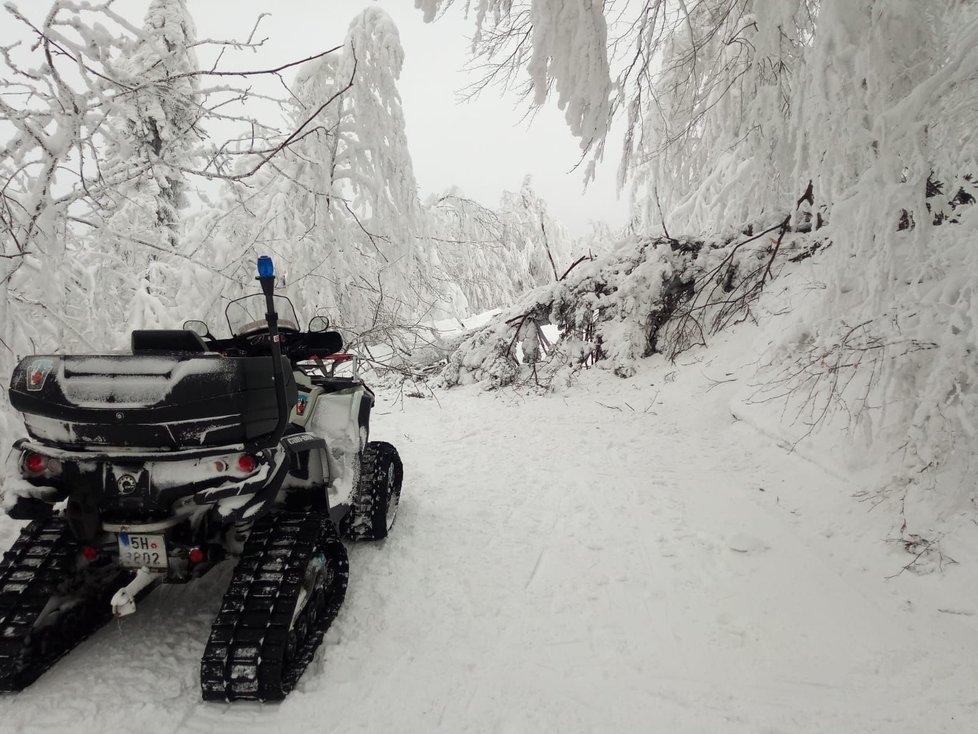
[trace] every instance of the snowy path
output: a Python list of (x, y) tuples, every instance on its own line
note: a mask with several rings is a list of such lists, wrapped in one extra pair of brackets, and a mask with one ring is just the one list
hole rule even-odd
[[(908, 574), (886, 582), (880, 569), (896, 572), (907, 558), (889, 552), (877, 536), (863, 545), (875, 558), (851, 557), (851, 539), (830, 537), (845, 531), (853, 490), (729, 416), (723, 390), (709, 391), (693, 377), (651, 386), (658, 373), (627, 381), (591, 374), (574, 393), (541, 397), (459, 390), (381, 407), (374, 420), (376, 436), (398, 443), (406, 464), (405, 498), (394, 535), (383, 544), (351, 549), (351, 590), (321, 652), (293, 695), (282, 706), (200, 704), (196, 667), (226, 575), (217, 574), (194, 587), (162, 589), (147, 599), (136, 616), (99, 633), (21, 695), (0, 699), (0, 731), (7, 732), (382, 732), (978, 732), (978, 604), (949, 615)], [(974, 569), (963, 569), (954, 583), (976, 578)]]

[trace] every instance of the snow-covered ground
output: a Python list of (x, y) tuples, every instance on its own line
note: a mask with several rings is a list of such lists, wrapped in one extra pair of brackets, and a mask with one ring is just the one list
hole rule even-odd
[[(346, 603), (297, 691), (282, 705), (204, 705), (198, 694), (198, 662), (228, 574), (226, 568), (189, 587), (162, 588), (143, 602), (137, 614), (99, 632), (23, 693), (0, 699), (1, 732), (406, 732), (785, 732), (978, 732), (978, 552), (962, 540), (947, 551), (958, 563), (926, 575), (900, 570), (914, 558), (889, 541), (894, 519), (888, 508), (857, 499), (863, 488), (822, 455), (816, 464), (782, 447), (739, 403), (749, 372), (719, 358), (722, 348), (673, 366), (651, 359), (634, 378), (622, 380), (598, 370), (583, 374), (575, 387), (546, 395), (460, 388), (421, 398), (385, 393), (372, 422), (375, 436), (398, 444), (405, 462), (405, 494), (395, 532), (385, 543), (351, 548), (351, 584)], [(10, 536), (15, 524), (1, 520), (0, 536)]]

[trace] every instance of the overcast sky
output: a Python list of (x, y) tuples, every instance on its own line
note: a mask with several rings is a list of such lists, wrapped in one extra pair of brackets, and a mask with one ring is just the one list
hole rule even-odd
[[(455, 185), (486, 206), (495, 206), (503, 189), (517, 190), (526, 174), (532, 175), (534, 187), (573, 234), (587, 232), (590, 220), (603, 220), (615, 227), (625, 224), (627, 206), (615, 196), (615, 143), (609, 145), (610, 154), (585, 195), (582, 171), (570, 171), (579, 159), (579, 144), (567, 131), (560, 111), (552, 104), (540, 111), (532, 122), (525, 121), (516, 97), (493, 89), (473, 102), (458, 102), (456, 92), (474, 78), (461, 70), (467, 59), (472, 22), (462, 17), (463, 0), (446, 17), (427, 25), (411, 0), (188, 0), (200, 38), (245, 38), (262, 12), (271, 14), (262, 20), (259, 36), (269, 39), (257, 54), (237, 53), (225, 60), (224, 68), (265, 68), (313, 54), (342, 43), (350, 20), (363, 8), (373, 3), (385, 9), (397, 23), (405, 51), (405, 65), (399, 86), (406, 120), (408, 141), (422, 198)], [(114, 10), (140, 24), (149, 0), (115, 0)], [(33, 14), (43, 14), (51, 4), (46, 0), (15, 0), (14, 4)]]
[(189, 0), (200, 37), (245, 36), (258, 13), (271, 12), (260, 27), (268, 37), (264, 52), (273, 60), (309, 55), (342, 42), (351, 19), (364, 7), (376, 3), (395, 19), (405, 51), (405, 65), (399, 86), (406, 119), (408, 140), (422, 197), (456, 184), (470, 196), (489, 206), (497, 204), (502, 189), (517, 190), (525, 174), (532, 174), (534, 186), (572, 233), (587, 232), (589, 220), (603, 220), (616, 227), (626, 222), (627, 205), (615, 199), (615, 145), (597, 178), (583, 194), (583, 172), (571, 170), (580, 157), (578, 143), (567, 130), (561, 113), (553, 104), (541, 111), (531, 123), (525, 122), (517, 99), (493, 89), (475, 102), (458, 102), (456, 92), (474, 78), (461, 69), (467, 59), (473, 24), (462, 16), (463, 0), (446, 17), (427, 25), (409, 0)]

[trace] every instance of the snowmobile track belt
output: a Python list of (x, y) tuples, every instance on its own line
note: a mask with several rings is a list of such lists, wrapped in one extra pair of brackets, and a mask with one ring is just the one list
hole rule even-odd
[[(110, 600), (115, 591), (125, 585), (132, 575), (113, 566), (75, 570), (79, 549), (63, 516), (57, 515), (41, 520), (36, 520), (24, 527), (15, 543), (0, 561), (0, 692), (19, 691), (34, 681), (63, 656), (111, 619)], [(64, 606), (54, 613), (49, 605), (59, 599)]]
[[(203, 700), (214, 701), (247, 700), (280, 701), (290, 692), (313, 657), (344, 599), (348, 577), (347, 554), (330, 520), (320, 513), (280, 512), (261, 517), (251, 531), (213, 624), (201, 663), (201, 688)], [(323, 584), (316, 586), (299, 614), (295, 614), (308, 567), (319, 553), (324, 557)]]

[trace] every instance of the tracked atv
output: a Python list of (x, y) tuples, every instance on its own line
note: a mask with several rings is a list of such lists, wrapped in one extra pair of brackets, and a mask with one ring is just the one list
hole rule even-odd
[(203, 322), (188, 322), (182, 331), (133, 331), (131, 355), (29, 357), (19, 363), (11, 379), (10, 404), (23, 414), (29, 436), (14, 443), (1, 500), (10, 517), (30, 521), (0, 563), (0, 691), (19, 691), (112, 617), (134, 613), (138, 600), (160, 584), (195, 580), (226, 559), (236, 559), (234, 571), (208, 639), (199, 671), (203, 699), (281, 701), (295, 685), (344, 601), (349, 563), (339, 534), (358, 541), (385, 537), (396, 516), (403, 466), (393, 445), (369, 441), (369, 415), (375, 396), (360, 378), (357, 357), (340, 353), (343, 339), (319, 318), (303, 333), (288, 299), (275, 295), (272, 260), (259, 258), (261, 293), (231, 302), (226, 312), (231, 338), (215, 339)]

